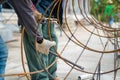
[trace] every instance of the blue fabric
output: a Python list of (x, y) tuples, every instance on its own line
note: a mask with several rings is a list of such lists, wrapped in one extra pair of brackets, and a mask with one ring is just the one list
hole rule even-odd
[(0, 12), (2, 12), (2, 4), (0, 4)]
[(114, 18), (110, 18), (109, 20), (109, 24), (111, 27), (114, 22)]
[[(0, 74), (4, 74), (5, 72), (5, 68), (8, 55), (8, 51), (6, 46), (4, 42), (0, 36)], [(0, 80), (4, 80), (4, 77), (0, 77)]]

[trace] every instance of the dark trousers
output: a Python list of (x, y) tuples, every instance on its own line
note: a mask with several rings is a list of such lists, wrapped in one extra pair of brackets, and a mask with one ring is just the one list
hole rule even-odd
[[(47, 67), (53, 63), (56, 59), (56, 57), (50, 54), (46, 55), (43, 54), (39, 52), (38, 54), (36, 53), (35, 44), (35, 39), (33, 39), (30, 35), (25, 32), (24, 37), (24, 44), (25, 52), (28, 64), (28, 65), (30, 72), (36, 71), (39, 70), (44, 70), (44, 67)], [(57, 49), (58, 41), (55, 31), (54, 27), (54, 23), (51, 22), (50, 24), (45, 23), (39, 26), (39, 30), (41, 34), (42, 33), (44, 38), (50, 40), (50, 38), (51, 36), (52, 40), (56, 42), (57, 44), (55, 48)], [(57, 64), (56, 62), (52, 65), (53, 66), (49, 68), (48, 71), (50, 74), (50, 75), (45, 71), (43, 71), (43, 72), (31, 75), (31, 80), (53, 80), (52, 76), (53, 77), (55, 78), (56, 76)], [(55, 50), (53, 46), (52, 48), (49, 49), (54, 52), (55, 52)], [(50, 31), (50, 35), (49, 34), (49, 29)], [(51, 75), (52, 77), (49, 76)]]

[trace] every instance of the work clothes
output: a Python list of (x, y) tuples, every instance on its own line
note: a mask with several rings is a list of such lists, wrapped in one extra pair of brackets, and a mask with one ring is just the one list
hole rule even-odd
[(114, 17), (115, 15), (115, 8), (112, 4), (108, 4), (105, 8), (105, 10), (104, 15), (110, 17)]
[[(8, 55), (8, 51), (7, 47), (4, 42), (2, 38), (1, 37), (0, 35), (0, 74), (4, 74), (5, 72), (6, 63)], [(0, 76), (0, 80), (5, 80), (3, 79), (5, 78)]]
[(38, 26), (34, 16), (33, 13), (32, 8), (31, 10), (32, 5), (31, 0), (8, 0), (10, 4), (14, 7), (15, 11), (17, 14), (20, 24), (25, 26), (25, 28), (27, 32), (28, 33), (33, 36), (32, 37), (32, 38), (36, 38), (37, 36), (37, 41), (38, 43), (42, 43), (43, 37), (41, 34), (35, 32), (37, 32), (37, 26)]
[(108, 20), (109, 25), (110, 25), (111, 27), (114, 22), (115, 11), (115, 7), (111, 4), (109, 4), (105, 7), (104, 14), (104, 15)]
[(2, 12), (2, 4), (0, 4), (0, 12)]
[[(63, 14), (63, 9), (62, 2), (60, 3), (60, 0), (57, 4), (55, 3), (57, 2), (53, 3), (53, 0), (32, 0), (38, 11), (42, 14), (47, 18), (50, 18), (48, 17), (52, 18), (58, 18), (56, 19), (60, 21), (60, 24), (62, 24)], [(50, 40), (50, 39), (49, 35), (50, 35), (53, 41), (57, 42), (55, 43), (58, 44), (58, 40), (55, 32), (54, 27), (55, 26), (54, 23), (50, 22), (50, 24), (47, 22), (43, 23), (42, 22), (41, 28), (39, 28), (41, 34), (43, 34), (43, 38)], [(53, 66), (48, 69), (49, 74), (45, 71), (36, 75), (31, 75), (33, 80), (34, 80), (34, 78), (37, 80), (54, 80), (53, 77), (54, 79), (57, 75), (56, 76), (57, 67), (57, 63), (55, 62)], [(43, 63), (46, 67), (52, 64), (56, 59), (57, 58), (49, 53), (48, 55), (44, 55), (40, 53), (39, 55)], [(33, 59), (30, 60), (31, 63), (29, 63), (29, 69), (32, 71), (43, 69), (45, 68), (41, 67), (41, 63), (38, 61), (33, 61)], [(53, 47), (49, 50), (55, 53), (55, 51)], [(52, 15), (51, 16), (51, 17), (50, 16), (51, 12), (52, 8), (53, 10)], [(46, 10), (49, 6), (49, 8), (46, 13)], [(55, 7), (54, 10), (53, 8), (54, 6), (55, 5), (56, 5)], [(39, 66), (36, 64), (39, 63)], [(50, 30), (50, 34), (49, 34), (49, 30)], [(57, 49), (57, 45), (56, 45), (56, 49)], [(38, 62), (35, 64), (33, 63)], [(59, 5), (59, 3), (60, 4), (60, 8)], [(31, 57), (29, 56), (28, 56), (29, 58)], [(59, 9), (59, 14), (58, 12)], [(27, 49), (26, 47), (25, 49)], [(30, 68), (31, 67), (33, 68)]]
[[(26, 56), (28, 62), (28, 66), (30, 71), (31, 72), (39, 70), (44, 70), (44, 67), (47, 67), (56, 60), (56, 57), (50, 54), (50, 53), (47, 55), (43, 54), (40, 52), (37, 54), (36, 52), (35, 39), (31, 38), (33, 37), (27, 33), (26, 32), (25, 30), (24, 39), (24, 45)], [(38, 33), (42, 33), (44, 38), (48, 40), (50, 40), (50, 37), (51, 35), (51, 39), (56, 42), (56, 44), (55, 48), (53, 47), (50, 48), (50, 52), (51, 51), (55, 52), (55, 49), (57, 49), (58, 41), (55, 31), (54, 27), (54, 23), (50, 22), (50, 24), (48, 23), (44, 23), (39, 26), (39, 30), (40, 32)], [(31, 76), (31, 80), (54, 80), (53, 78), (57, 77), (56, 76), (57, 65), (56, 62), (55, 62), (52, 67), (49, 68), (48, 71), (50, 74), (50, 75), (45, 71), (35, 74), (32, 74)], [(50, 31), (50, 36), (49, 35), (49, 29)], [(52, 75), (52, 77), (49, 76)]]

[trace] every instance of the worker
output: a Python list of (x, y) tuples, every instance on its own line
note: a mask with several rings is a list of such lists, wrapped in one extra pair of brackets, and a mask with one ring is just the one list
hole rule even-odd
[[(53, 9), (52, 16), (50, 17), (50, 14), (52, 9), (56, 2), (53, 1), (55, 0), (33, 0), (33, 2), (39, 12), (39, 13), (43, 14), (46, 18), (50, 18), (49, 17), (51, 18), (51, 20), (49, 24), (49, 19), (44, 21), (43, 23), (37, 23), (40, 24), (40, 30), (43, 35), (43, 39), (44, 38), (48, 40), (50, 40), (50, 39), (56, 42), (56, 46), (51, 48), (50, 47), (50, 51), (54, 52), (55, 54), (57, 49), (58, 43), (58, 39), (56, 35), (54, 20), (57, 20), (55, 19), (56, 18), (58, 19), (57, 15), (59, 16), (59, 19), (61, 19), (56, 21), (58, 21), (61, 25), (62, 23), (62, 19), (63, 11), (62, 2), (59, 1), (58, 5), (57, 3), (55, 9)], [(46, 55), (42, 54), (42, 52), (38, 53), (39, 57), (41, 60), (41, 61), (36, 58), (37, 55), (32, 56), (34, 55), (32, 54), (36, 54), (36, 53), (35, 49), (32, 48), (36, 45), (33, 44), (34, 40), (32, 39), (31, 38), (29, 35), (25, 34), (24, 45), (25, 43), (25, 51), (27, 58), (29, 69), (31, 72), (39, 70), (43, 70), (45, 68), (49, 67), (56, 59), (57, 58), (53, 55), (49, 53), (50, 54)], [(42, 73), (33, 74), (31, 75), (31, 79), (34, 80), (57, 80), (61, 79), (57, 76), (56, 72), (57, 70), (57, 62), (56, 62), (47, 70), (49, 71), (40, 72)], [(51, 4), (51, 6), (46, 13), (46, 9), (50, 6)], [(57, 12), (57, 10), (59, 10), (60, 8), (60, 11), (58, 15)], [(31, 40), (31, 42), (27, 43), (27, 42)], [(31, 46), (28, 45), (31, 43)], [(60, 3), (60, 7), (58, 6)], [(49, 35), (49, 31), (50, 29), (50, 33)], [(42, 64), (41, 62), (42, 60)], [(37, 19), (37, 16), (36, 17)]]
[[(49, 52), (49, 48), (57, 44), (53, 41), (50, 41), (43, 38), (43, 36), (39, 33), (37, 31), (37, 23), (34, 16), (33, 11), (31, 7), (32, 7), (32, 3), (31, 0), (6, 0), (7, 1), (12, 5), (16, 13), (21, 24), (22, 25), (24, 25), (25, 29), (25, 34), (29, 35), (29, 37), (30, 35), (32, 39), (37, 39), (36, 43), (38, 48), (39, 48), (39, 51), (43, 53), (42, 54), (50, 53)], [(7, 52), (5, 44), (1, 39), (0, 37), (1, 42), (0, 43), (0, 69), (4, 69), (2, 70), (1, 70), (0, 74), (4, 74), (5, 67), (7, 58)], [(0, 0), (0, 3), (2, 3), (6, 1), (4, 0)], [(32, 55), (35, 56), (33, 55), (38, 55), (33, 53)], [(0, 80), (4, 80), (4, 78), (0, 79)], [(36, 47), (37, 46), (33, 47), (35, 49)], [(28, 43), (30, 42), (29, 40)], [(35, 78), (34, 80), (36, 80)]]
[(114, 22), (115, 10), (115, 6), (113, 5), (113, 1), (112, 0), (108, 0), (107, 3), (106, 8), (105, 6), (104, 14), (105, 16), (108, 20), (109, 25), (111, 28)]

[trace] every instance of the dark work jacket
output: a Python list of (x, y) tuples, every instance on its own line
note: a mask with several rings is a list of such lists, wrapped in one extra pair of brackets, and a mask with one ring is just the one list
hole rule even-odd
[[(32, 0), (34, 5), (35, 5), (38, 11), (43, 14), (47, 17), (49, 17), (50, 14), (53, 7), (56, 3), (53, 3), (54, 0)], [(62, 3), (63, 5), (63, 0), (61, 2), (61, 3), (59, 2), (61, 1), (59, 1), (53, 10), (52, 14), (52, 18), (57, 18), (58, 19), (57, 15), (59, 15), (59, 19), (61, 24), (62, 24), (63, 14), (63, 8)], [(52, 5), (51, 4), (53, 5), (46, 11), (48, 12), (45, 12), (48, 7), (48, 6)], [(58, 10), (60, 10), (58, 14), (57, 13)], [(60, 4), (60, 8), (58, 5)], [(59, 0), (55, 0), (57, 1)]]
[(32, 2), (31, 4), (31, 0), (8, 0), (8, 1), (13, 7), (17, 15), (19, 20), (20, 20), (22, 26), (23, 25), (24, 25), (26, 32), (30, 35), (35, 39), (37, 36), (37, 40), (40, 44), (42, 42), (43, 38), (43, 36), (41, 34), (37, 33), (37, 23), (34, 16), (33, 12), (31, 8)]

